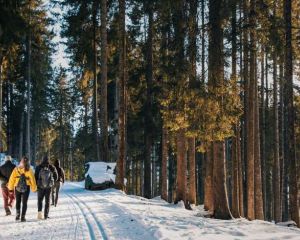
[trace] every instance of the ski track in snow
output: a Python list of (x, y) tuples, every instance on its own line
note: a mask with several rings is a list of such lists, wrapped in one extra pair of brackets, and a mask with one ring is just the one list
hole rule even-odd
[(28, 205), (28, 210), (26, 215), (27, 221), (26, 223), (15, 222), (15, 210), (13, 210), (13, 215), (8, 217), (4, 216), (3, 203), (2, 197), (0, 197), (0, 240), (15, 240), (19, 239), (28, 240), (46, 240), (51, 239), (68, 240), (150, 240), (155, 239), (172, 240), (176, 239), (199, 240), (203, 239), (212, 240), (242, 239), (269, 240), (278, 240), (282, 239), (295, 240), (300, 240), (300, 229), (278, 226), (272, 223), (261, 221), (254, 221), (250, 222), (244, 219), (238, 219), (227, 221), (203, 218), (204, 211), (197, 207), (192, 211), (185, 210), (182, 204), (175, 205), (167, 203), (157, 198), (150, 200), (135, 196), (129, 196), (119, 191), (113, 189), (97, 192), (86, 191), (82, 187), (82, 183), (66, 183), (63, 187), (61, 192), (58, 206), (50, 208), (50, 219), (46, 220), (37, 220), (37, 193), (30, 193)]

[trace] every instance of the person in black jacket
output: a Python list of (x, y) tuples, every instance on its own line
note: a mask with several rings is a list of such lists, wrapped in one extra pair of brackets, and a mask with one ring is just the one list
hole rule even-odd
[(64, 184), (65, 180), (65, 175), (64, 171), (62, 167), (60, 167), (60, 161), (58, 160), (57, 159), (54, 163), (54, 165), (56, 169), (58, 174), (58, 178), (56, 182), (55, 180), (54, 186), (52, 188), (52, 206), (53, 204), (56, 208), (58, 201), (58, 195), (62, 184)]
[(9, 179), (13, 171), (16, 166), (12, 163), (12, 159), (11, 156), (7, 156), (9, 155), (5, 156), (5, 162), (0, 168), (0, 173), (1, 187), (4, 203), (4, 208), (6, 212), (6, 216), (11, 215), (11, 212), (10, 207), (11, 209), (15, 199), (14, 191), (9, 191), (9, 190), (7, 186)]
[(45, 198), (44, 219), (46, 219), (49, 217), (50, 199), (51, 189), (58, 178), (58, 175), (55, 167), (49, 163), (49, 160), (47, 156), (45, 156), (42, 161), (40, 165), (36, 167), (35, 174), (38, 190), (38, 219), (42, 219), (43, 198), (44, 199)]

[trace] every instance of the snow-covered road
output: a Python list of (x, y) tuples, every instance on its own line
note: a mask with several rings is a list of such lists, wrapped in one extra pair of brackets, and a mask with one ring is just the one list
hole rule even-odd
[(209, 219), (201, 217), (203, 211), (199, 208), (192, 211), (187, 211), (180, 204), (176, 206), (164, 202), (159, 199), (147, 200), (143, 198), (134, 196), (128, 196), (119, 191), (111, 189), (98, 192), (93, 192), (87, 191), (82, 188), (82, 184), (76, 183), (66, 183), (61, 193), (58, 208), (50, 207), (50, 220), (37, 220), (37, 205), (36, 194), (31, 193), (29, 203), (26, 223), (15, 222), (14, 216), (4, 217), (2, 198), (0, 202), (0, 239), (23, 239), (27, 240), (70, 239), (98, 239), (106, 239), (121, 240), (125, 239), (136, 240), (169, 239), (223, 239), (291, 239), (300, 240), (300, 230), (277, 226), (271, 223), (260, 221), (254, 221), (250, 222), (244, 219), (239, 219), (228, 221)]

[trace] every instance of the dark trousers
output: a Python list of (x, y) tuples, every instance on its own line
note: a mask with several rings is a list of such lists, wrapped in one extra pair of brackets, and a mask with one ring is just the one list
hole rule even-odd
[(15, 197), (14, 191), (9, 191), (7, 187), (5, 186), (3, 186), (1, 187), (2, 193), (4, 204), (4, 208), (7, 209), (10, 207), (12, 207)]
[[(20, 215), (21, 213), (21, 216), (25, 217), (27, 209), (27, 204), (29, 196), (30, 191), (30, 187), (28, 186), (26, 191), (23, 193), (19, 192), (16, 190), (15, 189), (16, 199), (16, 209), (17, 215)], [(21, 208), (21, 201), (22, 203), (22, 212), (20, 212)]]
[(43, 208), (43, 200), (45, 197), (45, 204), (44, 213), (44, 217), (47, 218), (49, 213), (50, 204), (50, 200), (51, 188), (46, 188), (48, 189), (39, 189), (38, 192), (38, 211), (41, 212)]
[(52, 188), (52, 204), (56, 206), (58, 202), (58, 195), (60, 190), (61, 184), (61, 182), (59, 181), (57, 181)]

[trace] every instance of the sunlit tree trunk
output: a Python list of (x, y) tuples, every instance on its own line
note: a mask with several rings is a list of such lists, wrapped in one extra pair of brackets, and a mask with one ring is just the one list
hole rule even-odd
[[(250, 29), (250, 64), (249, 81), (247, 85), (248, 95), (248, 102), (247, 106), (248, 110), (247, 115), (247, 145), (246, 143), (247, 151), (247, 210), (247, 217), (250, 221), (255, 219), (255, 196), (254, 169), (255, 160), (254, 157), (254, 144), (255, 138), (254, 134), (255, 122), (254, 115), (255, 117), (255, 80), (256, 82), (255, 73), (256, 61), (255, 50), (256, 46), (255, 45), (255, 34), (254, 29)], [(249, 23), (251, 26), (255, 26), (255, 16), (249, 15)], [(251, 8), (250, 12), (255, 9), (255, 5), (254, 0), (250, 0), (251, 2)]]
[(116, 185), (118, 189), (125, 189), (124, 182), (125, 174), (126, 152), (126, 92), (126, 43), (125, 20), (125, 0), (119, 0), (119, 75), (117, 83), (118, 92), (119, 96), (118, 98), (119, 102), (118, 107), (119, 105), (118, 114), (118, 128), (119, 132), (118, 145), (117, 171), (116, 178)]
[[(232, 137), (232, 208), (231, 210), (233, 217), (237, 218), (240, 217), (239, 208), (239, 166), (238, 168), (239, 160), (239, 153), (240, 149), (237, 147), (240, 146), (238, 143), (240, 141), (239, 136), (239, 124), (235, 124), (237, 125), (233, 126), (235, 136)], [(236, 68), (237, 60), (237, 45), (236, 34), (237, 36), (236, 27), (236, 1), (232, 1), (231, 12), (232, 10), (231, 23), (232, 31), (231, 35), (232, 39), (232, 72), (231, 77), (232, 79), (235, 83), (237, 86), (237, 72)]]
[[(210, 26), (209, 47), (209, 81), (213, 89), (217, 89), (224, 85), (224, 63), (223, 40), (223, 30), (222, 23), (223, 15), (224, 0), (209, 0), (209, 22)], [(232, 218), (229, 208), (226, 183), (225, 156), (225, 141), (217, 141), (213, 143), (213, 183), (214, 205), (214, 212), (213, 214), (215, 218), (224, 219), (228, 219)], [(222, 108), (223, 99), (221, 99), (219, 103)]]
[(186, 189), (187, 185), (186, 178), (187, 162), (186, 159), (186, 140), (185, 133), (183, 129), (180, 129), (177, 133), (176, 137), (177, 151), (177, 181), (176, 196), (175, 203), (177, 203), (180, 201), (184, 201), (185, 204), (186, 202)]
[[(188, 23), (189, 31), (188, 29), (189, 41), (188, 52), (190, 67), (189, 82), (191, 88), (199, 87), (196, 81), (197, 69), (196, 65), (197, 55), (197, 44), (196, 40), (197, 30), (197, 16), (198, 0), (191, 0), (189, 4), (189, 19)], [(188, 199), (189, 203), (194, 204), (196, 203), (196, 171), (195, 148), (195, 138), (191, 136), (188, 140), (188, 170), (189, 174), (188, 191)]]
[(249, 100), (249, 40), (248, 42), (249, 36), (249, 31), (247, 27), (248, 22), (249, 0), (243, 0), (242, 8), (243, 16), (243, 25), (239, 26), (243, 28), (242, 40), (243, 54), (243, 66), (242, 70), (243, 82), (244, 92), (243, 101), (244, 105), (243, 126), (243, 166), (245, 173), (245, 179), (243, 182), (245, 196), (244, 200), (245, 210), (245, 216), (247, 216), (248, 206), (248, 173), (247, 168), (248, 160), (247, 162), (248, 156), (248, 133), (249, 125), (248, 127), (249, 119), (249, 108), (248, 104)]

